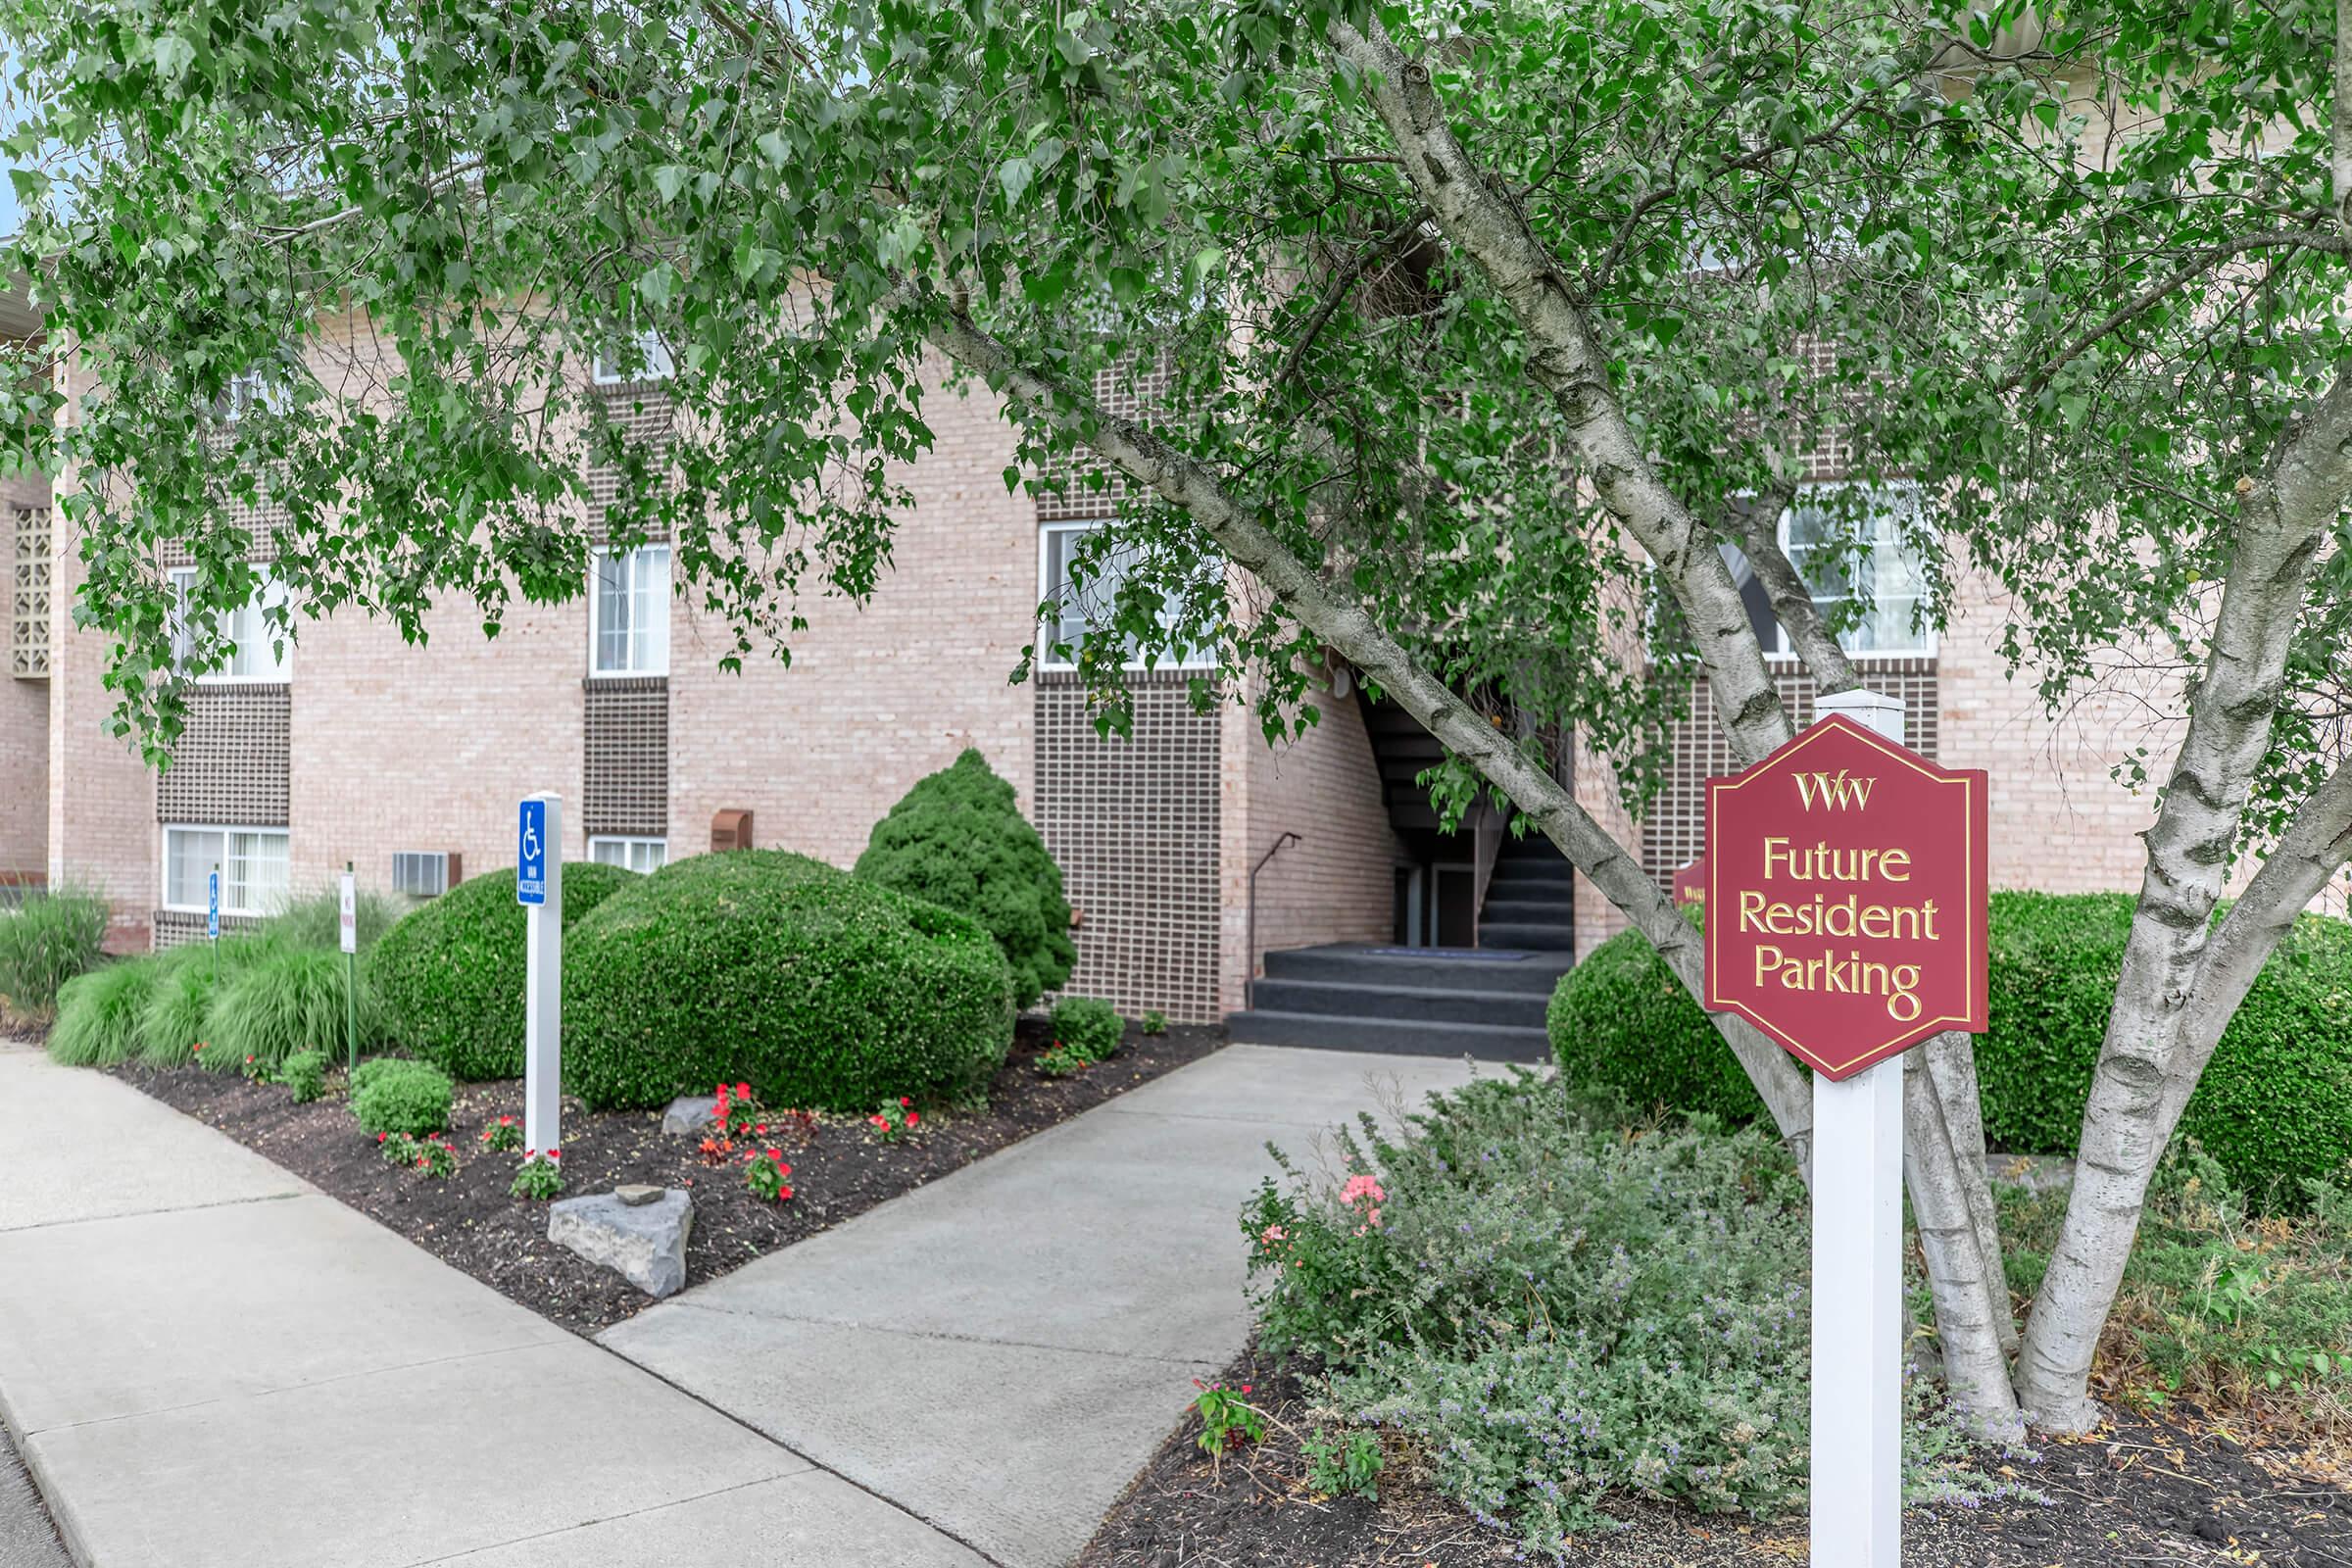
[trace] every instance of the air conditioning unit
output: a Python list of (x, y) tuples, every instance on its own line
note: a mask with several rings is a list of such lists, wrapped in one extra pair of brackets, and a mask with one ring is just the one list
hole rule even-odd
[(396, 852), (392, 858), (392, 885), (395, 893), (417, 898), (436, 898), (463, 880), (462, 856), (459, 852)]
[(710, 846), (713, 852), (750, 849), (754, 847), (753, 830), (754, 817), (751, 809), (721, 809), (713, 813)]

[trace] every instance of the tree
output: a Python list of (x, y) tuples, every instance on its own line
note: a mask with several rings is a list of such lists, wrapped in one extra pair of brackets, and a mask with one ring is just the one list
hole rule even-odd
[[(2318, 12), (2106, 11), (2085, 24), (1745, 0), (1514, 4), (1032, 10), (1023, 6), (554, 0), (520, 12), (421, 0), (238, 0), (204, 10), (11, 0), (29, 222), (20, 258), (101, 393), (56, 426), (51, 389), (24, 392), (26, 456), (108, 477), (68, 498), (87, 573), (75, 613), (113, 634), (122, 725), (160, 746), (178, 719), (158, 543), (192, 552), (195, 658), (219, 655), (218, 613), (250, 596), (251, 502), (271, 502), (283, 630), (324, 612), (383, 612), (416, 636), (428, 603), (470, 597), (493, 636), (507, 603), (577, 593), (592, 525), (621, 543), (663, 530), (677, 570), (746, 658), (792, 635), (803, 591), (874, 592), (899, 505), (885, 463), (922, 451), (925, 379), (944, 362), (1000, 392), (1025, 442), (1010, 482), (1103, 485), (1123, 516), (1079, 562), (1123, 558), (1102, 636), (1071, 652), (1115, 724), (1125, 654), (1215, 642), (1222, 674), (1197, 695), (1251, 702), (1273, 736), (1315, 720), (1306, 670), (1333, 651), (1428, 725), (1449, 750), (1443, 796), (1504, 795), (1699, 989), (1699, 946), (1639, 866), (1558, 783), (1546, 746), (1578, 733), (1639, 803), (1655, 783), (1665, 729), (1703, 676), (1738, 755), (1752, 761), (1790, 733), (1723, 549), (1745, 552), (1800, 657), (1827, 690), (1854, 684), (1836, 636), (1861, 606), (1818, 608), (1771, 525), (1815, 453), (1836, 446), (1851, 478), (1918, 485), (1901, 536), (1927, 556), (1932, 617), (1962, 567), (1995, 573), (2021, 605), (2014, 656), (2063, 694), (2111, 647), (2147, 645), (2180, 673), (2190, 717), (2150, 840), (2149, 875), (2085, 1130), (2086, 1173), (2017, 1365), (1965, 1037), (1930, 1042), (1906, 1081), (1908, 1175), (1954, 1393), (1990, 1421), (2084, 1422), (2088, 1363), (2163, 1133), (2281, 925), (2352, 849), (2334, 685), (2345, 630), (2339, 290), (2352, 153), (2323, 157), (2331, 35)], [(584, 368), (653, 332), (671, 354), (680, 417), (659, 445), (632, 444)], [(1801, 1163), (1810, 1141), (1808, 1086), (1786, 1054), (1728, 1014), (1716, 1020)], [(2278, 846), (2218, 929), (2210, 918), (2233, 855)], [(390, 354), (388, 374), (319, 324), (351, 312)], [(580, 474), (591, 461), (621, 475), (593, 517)], [(1499, 728), (1462, 693), (1496, 694), (1526, 722)], [(1872, 548), (1851, 516), (1847, 565)]]
[(1039, 833), (1019, 812), (1012, 786), (995, 773), (977, 748), (967, 748), (953, 765), (918, 780), (875, 826), (854, 869), (857, 875), (971, 916), (994, 937), (1011, 968), (1015, 1007), (1029, 1007), (1047, 991), (1057, 991), (1066, 983), (1077, 958), (1060, 871)]

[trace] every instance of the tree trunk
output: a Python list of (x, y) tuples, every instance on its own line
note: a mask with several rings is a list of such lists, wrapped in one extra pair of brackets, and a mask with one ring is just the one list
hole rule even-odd
[(2177, 1068), (2183, 1019), (2205, 967), (2210, 918), (2223, 888), (2253, 778), (2269, 749), (2284, 669), (2312, 565), (2352, 483), (2352, 378), (2346, 378), (2291, 419), (2262, 481), (2241, 480), (2238, 536), (2223, 588), (2207, 668), (2191, 700), (2189, 722), (2155, 822), (2146, 834), (2147, 864), (2103, 1047), (2083, 1119), (2076, 1180), (2063, 1227), (2028, 1324), (2019, 1364), (2019, 1392), (2036, 1424), (2067, 1433), (2089, 1430), (2102, 1413), (2087, 1392), (2092, 1357), (2136, 1233), (2145, 1188), (2164, 1146), (2164, 1110)]
[[(1602, 505), (1645, 550), (1675, 596), (1693, 634), (1717, 709), (1737, 755), (1752, 764), (1789, 738), (1791, 730), (1737, 587), (1711, 536), (1656, 474), (1615, 398), (1600, 352), (1550, 250), (1536, 236), (1517, 208), (1501, 198), (1451, 131), (1426, 68), (1404, 56), (1374, 18), (1362, 33), (1342, 21), (1329, 26), (1333, 49), (1357, 71), (1415, 188), (1448, 241), (1478, 266), (1530, 336), (1529, 374), (1552, 396)], [(1906, 1166), (1936, 1183), (1914, 1193), (1914, 1212), (1938, 1232), (1926, 1250), (1948, 1363), (1963, 1369), (1953, 1390), (1991, 1426), (2011, 1425), (2016, 1402), (2001, 1368), (2015, 1336), (1982, 1154), (1981, 1117), (1973, 1102), (1956, 1120), (1949, 1110), (1918, 1116), (1907, 1144)], [(1854, 677), (1774, 538), (1756, 542), (1764, 582), (1824, 666), (1816, 675), (1851, 683)], [(1973, 1056), (1965, 1070), (1944, 1069), (1954, 1097), (1974, 1081)], [(1954, 1147), (1952, 1133), (1977, 1128), (1973, 1152)]]
[(1914, 1222), (1931, 1278), (1946, 1385), (1952, 1397), (1982, 1435), (2011, 1441), (2022, 1435), (2023, 1425), (2009, 1374), (2004, 1343), (2016, 1334), (1996, 1237), (1988, 1249), (1970, 1193), (1985, 1187), (1981, 1153), (1964, 1153), (1953, 1137), (1954, 1111), (1924, 1049), (1904, 1058), (1904, 1161)]

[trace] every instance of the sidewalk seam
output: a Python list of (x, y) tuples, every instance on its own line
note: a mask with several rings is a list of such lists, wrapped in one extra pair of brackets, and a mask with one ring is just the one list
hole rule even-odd
[(462, 1561), (466, 1558), (665, 1509), (682, 1506), (757, 1487), (795, 1479), (799, 1476), (815, 1473), (813, 1468), (754, 1479), (699, 1494), (653, 1502), (619, 1513), (576, 1522), (499, 1541), (486, 1543), (456, 1552), (413, 1559), (400, 1568), (430, 1568), (428, 1565)]
[(219, 1200), (210, 1201), (52, 1220), (43, 1220), (22, 1225), (0, 1226), (0, 1237), (76, 1225), (104, 1224), (109, 1222), (285, 1200), (324, 1195), (306, 1184), (302, 1190)]
[[(1201, 1368), (1218, 1364), (1202, 1357), (1144, 1354), (990, 1336), (907, 1328), (785, 1312), (756, 1312), (717, 1306), (698, 1301), (676, 1300), (666, 1305), (758, 1322), (794, 1323), (941, 1343), (990, 1346), (1186, 1368)], [(628, 1360), (626, 1352), (608, 1345), (607, 1348)]]

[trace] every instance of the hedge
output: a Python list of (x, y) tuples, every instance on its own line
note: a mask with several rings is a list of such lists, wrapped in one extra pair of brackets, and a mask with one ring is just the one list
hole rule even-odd
[(566, 1087), (592, 1108), (648, 1107), (721, 1081), (746, 1081), (771, 1105), (858, 1111), (899, 1096), (959, 1097), (984, 1087), (1009, 1051), (1014, 1011), (1011, 975), (1001, 951), (976, 922), (793, 854), (742, 851), (700, 856), (672, 863), (606, 904), (567, 937), (564, 1004)]
[(1077, 959), (1061, 874), (1038, 831), (1020, 814), (1012, 786), (993, 772), (978, 749), (966, 749), (954, 765), (920, 779), (873, 829), (866, 849), (856, 863), (855, 874), (908, 896), (971, 916), (992, 935), (1011, 967), (1016, 1006), (1026, 1007), (1066, 982)]
[[(2292, 1200), (2298, 1179), (2340, 1172), (2352, 1148), (2352, 923), (2305, 915), (2279, 947), (2229, 1026), (2180, 1126), (2251, 1192)], [(1997, 893), (1992, 896), (1988, 976), (1990, 1029), (1976, 1043), (1987, 1141), (1995, 1148), (2033, 1153), (2073, 1153), (2103, 1037), (2134, 903), (2130, 895)], [(1566, 1075), (1618, 1088), (1635, 1102), (1750, 1121), (1764, 1114), (1762, 1104), (1707, 1018), (1638, 932), (1604, 942), (1561, 980), (1546, 1014), (1553, 1054)]]
[[(523, 988), (526, 913), (516, 901), (511, 875), (491, 873), (466, 881), (402, 917), (366, 952), (363, 965), (390, 1039), (463, 1082), (519, 1077), (523, 1070), (525, 1016)], [(637, 882), (637, 873), (602, 863), (567, 861), (563, 868), (563, 920), (566, 932), (613, 894)]]
[(366, 1063), (351, 1078), (349, 1107), (364, 1131), (379, 1134), (420, 1136), (446, 1129), (455, 1095), (450, 1078), (426, 1063), (399, 1058), (378, 1058)]

